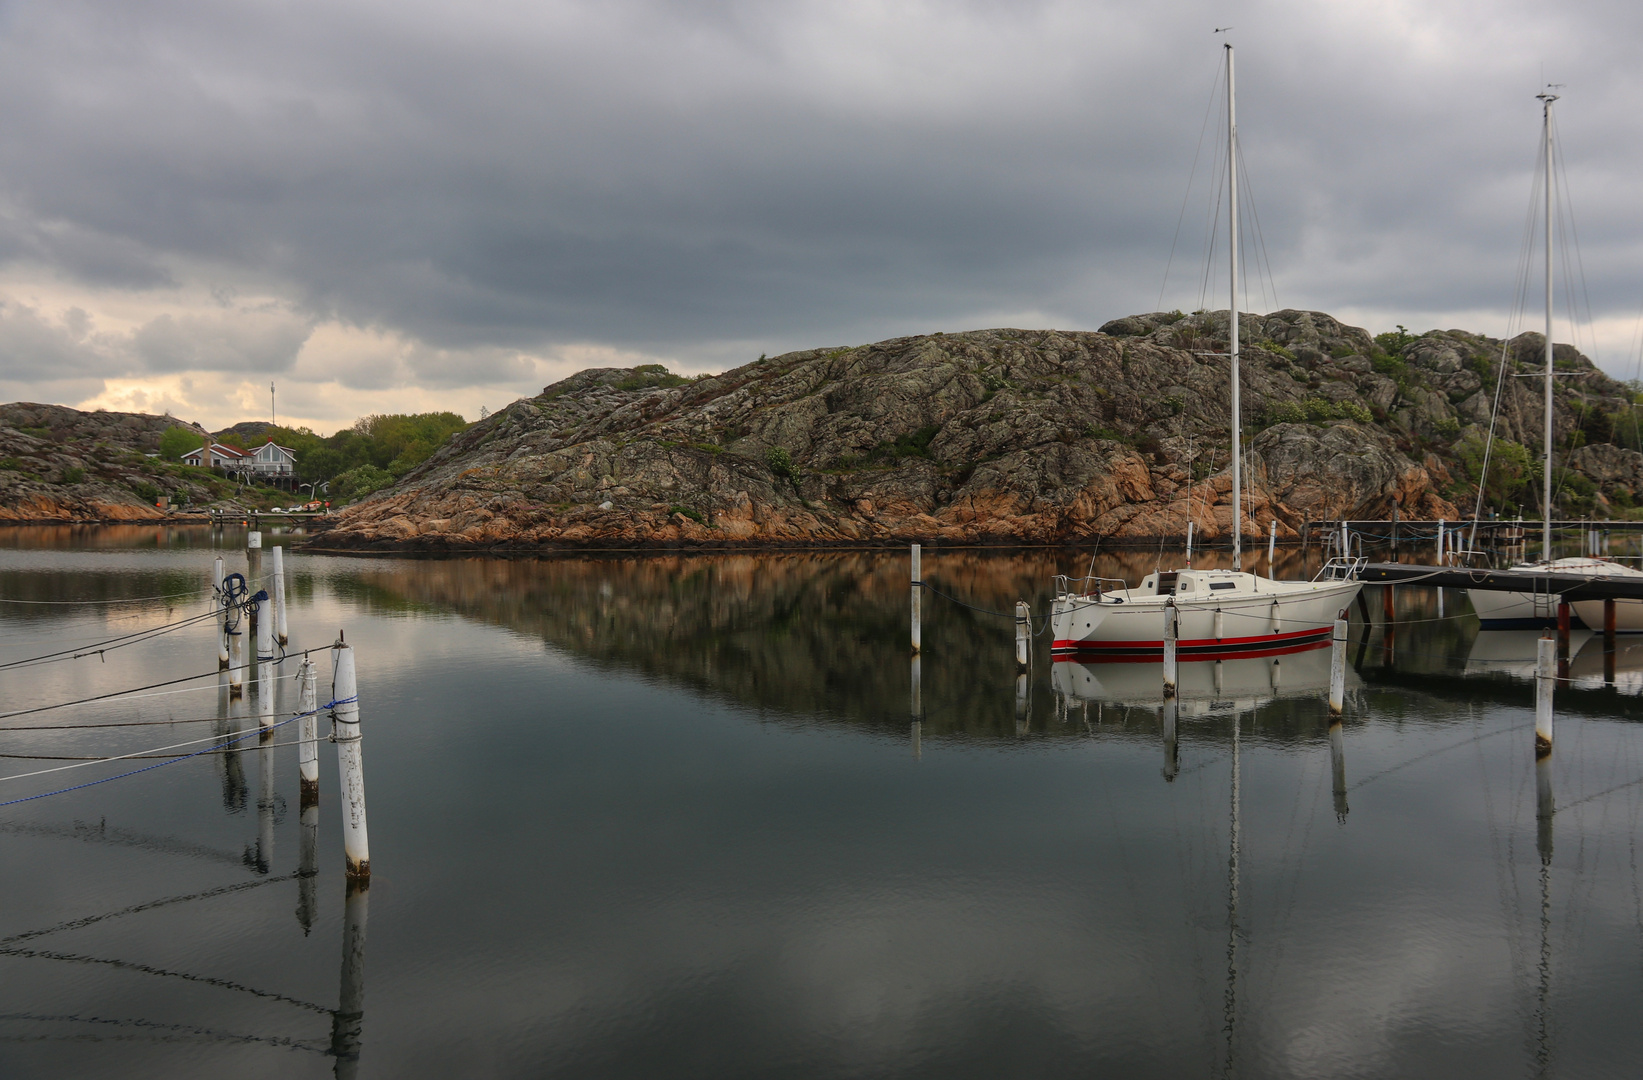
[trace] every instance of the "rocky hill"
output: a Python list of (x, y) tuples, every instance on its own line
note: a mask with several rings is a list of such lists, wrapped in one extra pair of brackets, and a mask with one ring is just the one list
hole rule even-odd
[(167, 517), (155, 504), (161, 496), (199, 506), (226, 499), (233, 487), (226, 480), (146, 456), (157, 451), (162, 433), (178, 421), (167, 416), (103, 411), (85, 412), (58, 405), (15, 403), (0, 406), (0, 522), (133, 521)]
[[(346, 511), (326, 546), (435, 549), (838, 544), (910, 541), (1048, 543), (1100, 537), (1135, 542), (1182, 536), (1189, 520), (1207, 541), (1229, 530), (1227, 314), (1152, 313), (1113, 321), (1097, 332), (992, 330), (907, 337), (859, 347), (810, 350), (760, 360), (717, 376), (686, 380), (657, 366), (583, 371), (468, 428), (393, 487)], [(1537, 368), (1544, 339), (1529, 333), (1507, 343), (1459, 331), (1372, 336), (1321, 313), (1288, 310), (1240, 319), (1249, 512), (1260, 532), (1274, 519), (1286, 537), (1309, 519), (1352, 517), (1458, 518), (1477, 490), (1473, 477), (1502, 356), (1510, 370)], [(1559, 487), (1577, 510), (1618, 513), (1643, 494), (1643, 455), (1615, 444), (1637, 428), (1630, 393), (1569, 347), (1557, 346), (1557, 366), (1581, 377), (1558, 380), (1557, 432), (1569, 468)], [(1507, 378), (1497, 435), (1535, 447), (1540, 413), (1538, 384)], [(1529, 455), (1521, 445), (1498, 454), (1504, 494), (1528, 492)]]

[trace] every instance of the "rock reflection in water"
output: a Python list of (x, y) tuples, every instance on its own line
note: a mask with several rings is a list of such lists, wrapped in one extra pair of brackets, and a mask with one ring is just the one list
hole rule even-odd
[[(360, 602), (385, 609), (419, 608), (445, 610), (537, 637), (557, 648), (604, 663), (657, 675), (760, 709), (827, 716), (906, 731), (907, 718), (885, 710), (885, 702), (907, 699), (908, 675), (887, 659), (907, 655), (909, 554), (904, 550), (842, 552), (565, 557), (503, 560), (470, 558), (366, 566), (354, 579)], [(1048, 705), (1028, 699), (1016, 709), (1012, 605), (1024, 598), (1038, 615), (1048, 611), (1052, 580), (1057, 573), (1083, 574), (1092, 565), (1089, 554), (1060, 551), (924, 551), (924, 577), (937, 591), (924, 599), (922, 692), (914, 692), (924, 734), (1010, 737), (1041, 728)], [(1137, 581), (1161, 562), (1157, 551), (1126, 551), (1099, 556), (1096, 573)], [(1049, 643), (1041, 634), (1033, 643), (1029, 686), (1047, 677)], [(942, 672), (966, 671), (965, 685), (998, 687), (997, 698), (956, 690)], [(1299, 552), (1279, 553), (1279, 574), (1301, 573)], [(1226, 562), (1225, 552), (1196, 556), (1200, 567)]]

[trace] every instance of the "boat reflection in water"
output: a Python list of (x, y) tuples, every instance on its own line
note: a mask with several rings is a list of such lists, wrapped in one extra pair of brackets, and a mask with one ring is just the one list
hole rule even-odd
[(1618, 692), (1634, 695), (1643, 695), (1643, 639), (1627, 636), (1617, 638), (1612, 651), (1606, 648), (1602, 635), (1595, 634), (1577, 650), (1571, 640), (1572, 657), (1566, 677), (1574, 687), (1585, 689), (1611, 684)]
[[(1058, 658), (1052, 666), (1051, 679), (1063, 715), (1075, 704), (1114, 705), (1157, 712), (1162, 730), (1164, 780), (1173, 782), (1179, 772), (1178, 719), (1210, 719), (1212, 730), (1230, 718), (1234, 758), (1244, 713), (1253, 713), (1281, 699), (1316, 700), (1320, 717), (1325, 711), (1329, 687), (1331, 651), (1327, 646), (1281, 656), (1184, 663), (1177, 665), (1177, 694), (1169, 699), (1162, 695), (1162, 669), (1159, 663), (1131, 662), (1086, 663)], [(1344, 823), (1347, 813), (1345, 760), (1340, 717), (1328, 718), (1335, 813)], [(1346, 670), (1346, 688), (1350, 691), (1362, 687), (1362, 679), (1350, 665)]]
[[(1250, 710), (1277, 699), (1327, 695), (1330, 675), (1330, 649), (1327, 643), (1321, 647), (1275, 657), (1245, 658), (1211, 662), (1180, 662), (1176, 699), (1181, 715), (1196, 716), (1229, 709)], [(1057, 693), (1075, 701), (1161, 707), (1163, 702), (1161, 663), (1130, 662), (1088, 663), (1058, 658), (1052, 666), (1052, 686)], [(1362, 680), (1351, 667), (1347, 668), (1347, 689), (1362, 685)]]
[[(1577, 689), (1594, 689), (1607, 685), (1625, 694), (1643, 695), (1643, 640), (1631, 635), (1618, 636), (1611, 649), (1602, 635), (1589, 630), (1573, 629), (1569, 635), (1568, 660), (1560, 665), (1559, 677)], [(1535, 630), (1486, 630), (1478, 633), (1468, 654), (1465, 670), (1466, 675), (1496, 674), (1529, 681), (1535, 677), (1537, 643), (1543, 632)]]
[[(1528, 680), (1535, 678), (1538, 642), (1543, 631), (1532, 629), (1484, 630), (1478, 633), (1467, 656), (1465, 675), (1500, 674)], [(1595, 636), (1589, 629), (1570, 630), (1569, 649), (1571, 655), (1582, 652)], [(1598, 638), (1597, 643), (1601, 652), (1602, 640)]]

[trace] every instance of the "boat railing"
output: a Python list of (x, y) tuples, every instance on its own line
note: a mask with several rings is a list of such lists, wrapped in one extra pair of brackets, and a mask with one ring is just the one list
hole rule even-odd
[(1336, 580), (1352, 580), (1357, 578), (1368, 561), (1365, 556), (1354, 556), (1350, 557), (1334, 557), (1327, 560), (1313, 580), (1317, 581)]
[(1103, 591), (1128, 593), (1129, 589), (1128, 583), (1124, 579), (1098, 576), (1073, 577), (1065, 574), (1056, 576), (1053, 580), (1056, 596), (1094, 596), (1099, 599)]

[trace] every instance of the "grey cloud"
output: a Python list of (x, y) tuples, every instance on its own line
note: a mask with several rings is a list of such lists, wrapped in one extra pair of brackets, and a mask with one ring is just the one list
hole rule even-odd
[(119, 372), (123, 366), (119, 354), (118, 343), (93, 335), (84, 311), (70, 310), (62, 321), (53, 321), (31, 306), (12, 300), (0, 299), (0, 378), (12, 383), (53, 382), (68, 379), (89, 379)]
[(287, 312), (243, 308), (209, 316), (183, 316), (161, 315), (142, 326), (132, 335), (131, 346), (148, 370), (156, 372), (218, 371), (258, 373), (288, 370), (312, 330), (311, 322)]
[[(5, 193), (23, 224), (0, 254), (90, 282), (147, 287), (196, 264), (221, 277), (271, 282), (307, 314), (402, 332), (429, 345), (410, 373), (438, 385), (466, 377), (442, 350), (492, 355), (485, 378), (509, 376), (508, 354), (576, 340), (707, 355), (724, 341), (793, 345), (971, 325), (1000, 313), (1033, 312), (1066, 326), (1087, 326), (1155, 304), (1218, 53), (1197, 6), (959, 4), (892, 15), (822, 4), (546, 3), (474, 10), (453, 5), (230, 4), (158, 0), (117, 7), (60, 1), (13, 5), (0, 51)], [(1388, 8), (1255, 3), (1239, 14), (1242, 139), (1282, 305), (1426, 311), (1508, 307), (1533, 158), (1539, 66), (1572, 81), (1563, 113), (1594, 309), (1614, 313), (1636, 305), (1637, 76), (1628, 51), (1643, 25), (1633, 6), (1595, 2), (1547, 11), (1520, 2), (1482, 14), (1470, 5), (1424, 5), (1416, 23)], [(152, 370), (278, 362), (291, 337), (235, 344), (223, 326), (176, 319), (145, 326), (137, 347)], [(1194, 196), (1165, 304), (1194, 304), (1205, 202)]]

